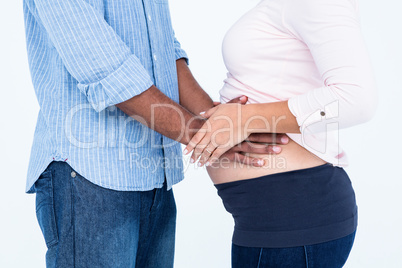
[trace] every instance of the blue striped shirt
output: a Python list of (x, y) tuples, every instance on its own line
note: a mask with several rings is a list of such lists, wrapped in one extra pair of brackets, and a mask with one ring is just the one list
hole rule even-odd
[(40, 107), (31, 153), (27, 179), (26, 192), (33, 192), (35, 182), (51, 161), (65, 161), (75, 170), (90, 181), (105, 188), (126, 191), (143, 191), (162, 187), (166, 177), (169, 190), (173, 184), (183, 179), (182, 157), (180, 144), (163, 136), (123, 113), (114, 106), (135, 96), (155, 85), (168, 97), (177, 102), (179, 98), (176, 68), (176, 59), (187, 57), (175, 38), (171, 23), (167, 0), (24, 0), (24, 11), (28, 57), (33, 84)]

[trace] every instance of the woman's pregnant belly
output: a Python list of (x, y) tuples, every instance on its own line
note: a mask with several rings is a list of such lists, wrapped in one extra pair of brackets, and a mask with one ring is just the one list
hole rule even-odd
[(208, 173), (214, 184), (218, 184), (235, 181), (250, 179), (266, 175), (295, 170), (310, 168), (328, 163), (307, 150), (306, 149), (290, 139), (288, 144), (282, 146), (282, 152), (279, 154), (247, 154), (250, 156), (264, 159), (264, 167), (255, 167), (236, 162), (228, 161), (227, 159), (223, 158), (218, 162), (207, 168)]

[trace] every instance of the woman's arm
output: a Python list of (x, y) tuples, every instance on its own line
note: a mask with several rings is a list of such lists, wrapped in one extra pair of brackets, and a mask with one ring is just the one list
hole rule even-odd
[(202, 154), (199, 164), (200, 166), (207, 163), (208, 158), (212, 157), (211, 161), (215, 161), (230, 148), (243, 141), (249, 137), (252, 133), (300, 133), (296, 119), (289, 110), (287, 101), (273, 103), (241, 105), (237, 104), (223, 104), (213, 108), (202, 114), (203, 117), (209, 118), (197, 134), (194, 135), (184, 152), (185, 154), (195, 149), (191, 158), (193, 163)]

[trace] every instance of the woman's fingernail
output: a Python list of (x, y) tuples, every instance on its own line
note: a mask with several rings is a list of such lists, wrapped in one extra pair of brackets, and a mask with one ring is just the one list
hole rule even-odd
[(194, 159), (192, 157), (190, 160), (190, 163), (194, 163)]
[(274, 145), (273, 150), (275, 153), (279, 153), (281, 150), (281, 148), (277, 146), (275, 146)]
[(188, 154), (188, 150), (185, 148), (183, 152), (186, 156)]
[(203, 115), (207, 112), (204, 111), (199, 113), (201, 114), (199, 115)]
[(205, 166), (210, 166), (210, 162), (206, 162)]
[(259, 166), (263, 166), (264, 164), (264, 160), (261, 159), (257, 161), (257, 163)]
[(246, 96), (241, 96), (243, 97), (240, 97), (241, 102), (242, 101), (246, 100)]
[(201, 167), (202, 165), (199, 161), (198, 163), (198, 167)]
[(289, 138), (285, 136), (281, 138), (281, 142), (284, 143), (288, 143), (289, 142)]

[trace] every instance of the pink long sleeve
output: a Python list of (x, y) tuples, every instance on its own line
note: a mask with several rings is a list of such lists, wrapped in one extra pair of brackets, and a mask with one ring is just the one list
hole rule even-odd
[(339, 128), (344, 128), (368, 121), (373, 116), (377, 102), (376, 89), (371, 66), (362, 35), (355, 1), (351, 0), (287, 0), (283, 9), (283, 21), (290, 34), (304, 43), (309, 49), (324, 85), (293, 97), (289, 99), (289, 109), (296, 116), (298, 123), (303, 129), (314, 123), (314, 130), (325, 130), (327, 123), (339, 122)]

